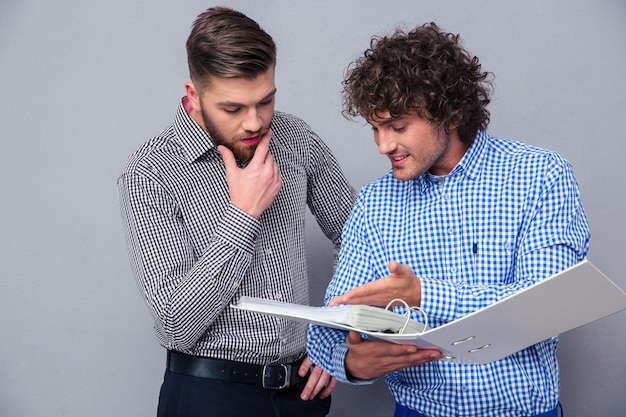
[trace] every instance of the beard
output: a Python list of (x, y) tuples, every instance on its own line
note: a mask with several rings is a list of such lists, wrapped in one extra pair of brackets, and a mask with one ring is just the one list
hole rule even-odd
[(400, 167), (396, 167), (392, 165), (393, 174), (396, 179), (403, 181), (412, 180), (431, 170), (435, 166), (439, 165), (448, 155), (450, 151), (450, 135), (438, 129), (435, 137), (431, 137), (428, 146), (421, 149), (420, 152), (406, 150), (405, 148), (400, 148), (400, 152), (406, 152), (410, 155), (410, 159), (409, 163)]
[(238, 162), (242, 162), (244, 163), (250, 161), (253, 156), (257, 146), (248, 146), (236, 147), (235, 145), (239, 143), (238, 137), (228, 141), (212, 121), (201, 105), (200, 111), (205, 129), (216, 147), (222, 145), (230, 149)]

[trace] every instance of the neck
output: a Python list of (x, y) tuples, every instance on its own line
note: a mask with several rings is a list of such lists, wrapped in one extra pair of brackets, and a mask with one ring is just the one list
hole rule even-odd
[(464, 156), (470, 145), (460, 140), (457, 129), (451, 129), (448, 135), (448, 147), (442, 159), (434, 166), (430, 169), (430, 173), (436, 176), (444, 176), (450, 173)]

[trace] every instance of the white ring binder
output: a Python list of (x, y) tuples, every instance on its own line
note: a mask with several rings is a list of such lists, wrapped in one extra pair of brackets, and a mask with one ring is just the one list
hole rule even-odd
[(467, 342), (472, 340), (476, 337), (474, 336), (469, 336), (469, 337), (462, 339), (459, 340), (452, 343), (452, 346), (456, 346), (465, 342)]

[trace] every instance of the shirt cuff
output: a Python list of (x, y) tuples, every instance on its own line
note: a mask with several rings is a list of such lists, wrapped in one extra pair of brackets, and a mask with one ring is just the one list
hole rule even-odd
[(377, 379), (377, 378), (365, 380), (359, 379), (349, 379), (346, 372), (345, 365), (345, 358), (348, 351), (347, 344), (343, 343), (336, 346), (333, 352), (333, 359), (332, 357), (334, 371), (333, 376), (340, 382), (349, 384), (354, 385), (368, 385), (374, 383)]
[(249, 253), (253, 252), (256, 242), (260, 232), (260, 223), (257, 219), (235, 206), (231, 204), (224, 214), (222, 225), (217, 232), (217, 236), (224, 241), (231, 243), (233, 246), (241, 248)]
[(457, 318), (458, 300), (458, 294), (453, 284), (436, 280), (420, 278), (421, 282), (421, 308), (427, 316), (430, 327), (436, 327), (448, 322), (455, 320)]

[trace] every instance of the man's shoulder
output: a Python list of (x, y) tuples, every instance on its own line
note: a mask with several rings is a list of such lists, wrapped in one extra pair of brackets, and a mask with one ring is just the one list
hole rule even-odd
[(534, 164), (538, 163), (569, 164), (564, 156), (557, 151), (525, 142), (511, 139), (502, 138), (491, 136), (487, 136), (487, 148), (492, 158), (504, 159), (512, 161), (532, 163)]
[(128, 174), (142, 171), (168, 158), (167, 155), (171, 155), (172, 153), (176, 153), (176, 144), (172, 139), (174, 135), (174, 129), (172, 124), (155, 136), (152, 137), (139, 146), (128, 158), (122, 170), (122, 174)]
[(314, 149), (323, 149), (326, 145), (322, 140), (305, 121), (301, 118), (292, 114), (278, 111), (275, 111), (273, 117), (271, 126), (273, 146), (286, 151), (286, 152), (307, 155)]
[(272, 124), (272, 129), (274, 132), (287, 133), (305, 133), (311, 132), (310, 126), (301, 118), (293, 114), (280, 111), (275, 111), (273, 115)]
[(303, 119), (302, 118), (291, 113), (286, 112), (277, 110), (275, 110), (273, 116), (273, 122), (288, 123), (286, 124), (293, 123), (304, 123)]

